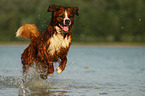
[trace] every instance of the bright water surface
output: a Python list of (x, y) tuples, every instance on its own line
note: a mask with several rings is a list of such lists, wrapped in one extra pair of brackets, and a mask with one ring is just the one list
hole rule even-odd
[[(68, 55), (68, 61), (67, 66), (63, 73), (57, 75), (56, 70), (52, 77), (49, 77), (46, 81), (38, 79), (27, 83), (27, 87), (28, 86), (31, 92), (31, 96), (87, 96), (145, 96), (145, 47), (108, 47), (75, 46), (71, 46), (71, 48)], [(21, 88), (22, 73), (21, 64), (20, 58), (21, 54), (26, 47), (27, 46), (0, 46), (0, 96), (18, 96), (19, 91)], [(58, 64), (55, 64), (55, 69), (57, 65)], [(84, 67), (88, 67), (89, 68), (84, 68)]]

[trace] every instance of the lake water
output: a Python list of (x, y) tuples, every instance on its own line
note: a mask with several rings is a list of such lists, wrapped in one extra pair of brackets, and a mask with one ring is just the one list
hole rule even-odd
[[(57, 75), (56, 70), (53, 75), (54, 76), (48, 77), (47, 81), (37, 78), (33, 78), (25, 85), (31, 95), (32, 96), (145, 96), (145, 47), (106, 47), (88, 46), (71, 46), (71, 48), (68, 55), (68, 62), (66, 68), (63, 73)], [(22, 75), (21, 63), (20, 58), (21, 54), (26, 47), (27, 46), (0, 46), (0, 96), (18, 96), (18, 94), (20, 94), (21, 89), (23, 89), (21, 85)], [(55, 64), (55, 69), (57, 66), (57, 64)]]

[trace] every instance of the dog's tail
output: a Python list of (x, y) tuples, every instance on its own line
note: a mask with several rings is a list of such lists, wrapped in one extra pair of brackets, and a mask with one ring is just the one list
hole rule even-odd
[(20, 37), (29, 38), (31, 39), (39, 36), (39, 32), (38, 29), (35, 24), (24, 24), (24, 25), (20, 27), (16, 33), (16, 37)]

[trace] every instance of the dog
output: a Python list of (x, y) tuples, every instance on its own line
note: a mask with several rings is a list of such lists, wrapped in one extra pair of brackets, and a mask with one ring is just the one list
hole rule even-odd
[(31, 39), (31, 41), (27, 48), (24, 51), (21, 56), (22, 67), (23, 71), (23, 75), (28, 72), (26, 71), (35, 64), (37, 65), (35, 66), (39, 69), (40, 77), (43, 79), (47, 79), (48, 75), (52, 76), (54, 69), (53, 63), (59, 61), (59, 65), (57, 69), (56, 68), (57, 73), (61, 73), (65, 68), (67, 61), (67, 56), (72, 40), (72, 33), (71, 28), (74, 21), (74, 17), (75, 15), (79, 15), (78, 12), (79, 8), (77, 7), (65, 7), (54, 5), (50, 5), (47, 11), (50, 12), (52, 12), (52, 16), (49, 24), (45, 32), (40, 35), (39, 36), (39, 32), (35, 24), (25, 24), (19, 28), (17, 32), (16, 33), (16, 37), (22, 37)]

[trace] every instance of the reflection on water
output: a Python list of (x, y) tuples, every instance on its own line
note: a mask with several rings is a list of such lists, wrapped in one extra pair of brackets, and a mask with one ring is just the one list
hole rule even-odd
[(67, 89), (66, 92), (63, 88), (63, 90), (57, 89), (40, 89), (36, 90), (32, 91), (34, 90), (30, 91), (32, 92), (31, 96), (35, 96), (39, 94), (39, 96), (47, 96), (45, 95), (50, 96), (69, 96)]
[(70, 51), (68, 55), (68, 62), (66, 68), (63, 73), (59, 74), (55, 71), (53, 75), (46, 80), (40, 79), (37, 73), (32, 70), (29, 72), (32, 74), (27, 77), (27, 81), (22, 85), (22, 70), (20, 62), (20, 58), (21, 54), (25, 47), (26, 46), (16, 46), (18, 47), (12, 46), (0, 46), (0, 92), (1, 96), (15, 96), (20, 95), (26, 92), (25, 96), (28, 92), (32, 96), (69, 96), (67, 95), (74, 96), (145, 96), (145, 63), (144, 65), (145, 59), (145, 47), (125, 47), (121, 48), (117, 47), (71, 47)]

